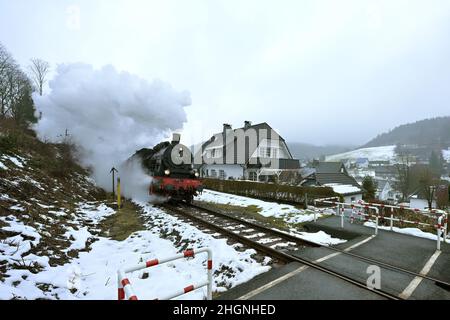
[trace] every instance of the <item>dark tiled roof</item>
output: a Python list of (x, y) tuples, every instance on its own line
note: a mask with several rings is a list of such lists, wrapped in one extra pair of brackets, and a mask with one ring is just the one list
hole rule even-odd
[(341, 169), (343, 166), (346, 173), (345, 167), (342, 162), (320, 162), (315, 165), (316, 172), (320, 174), (323, 173), (341, 173)]
[(321, 185), (335, 183), (347, 185), (352, 185), (357, 187), (361, 187), (354, 178), (350, 176), (343, 173), (316, 173), (315, 176), (317, 182)]

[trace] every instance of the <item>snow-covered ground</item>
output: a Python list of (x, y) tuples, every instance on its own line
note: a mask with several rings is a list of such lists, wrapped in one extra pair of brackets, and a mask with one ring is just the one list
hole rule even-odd
[[(281, 218), (286, 222), (292, 224), (314, 221), (314, 214), (312, 210), (304, 210), (298, 209), (291, 205), (272, 202), (225, 193), (209, 190), (204, 190), (202, 194), (196, 197), (195, 200), (214, 203), (245, 207), (252, 205), (260, 208), (259, 214), (265, 217)], [(317, 212), (317, 217), (321, 217), (327, 213), (326, 211)]]
[(446, 160), (444, 161), (450, 162), (450, 149), (446, 149), (448, 150), (442, 150), (442, 154), (444, 159)]
[(395, 145), (390, 146), (383, 146), (379, 147), (363, 148), (352, 151), (347, 152), (329, 156), (326, 157), (326, 161), (340, 161), (345, 159), (350, 160), (355, 160), (359, 158), (367, 158), (372, 161), (377, 160), (391, 160), (391, 161), (395, 160)]
[[(35, 228), (25, 226), (12, 215), (0, 219), (9, 226), (1, 228), (6, 231), (12, 231), (18, 234), (0, 242), (0, 260), (6, 260), (12, 265), (22, 263), (26, 265), (37, 264), (41, 269), (38, 273), (33, 273), (27, 269), (11, 268), (4, 273), (4, 282), (0, 282), (0, 299), (20, 298), (25, 299), (117, 299), (117, 284), (116, 273), (118, 269), (126, 265), (131, 265), (153, 258), (161, 258), (178, 253), (186, 248), (179, 247), (180, 244), (189, 244), (189, 248), (210, 247), (213, 251), (213, 267), (215, 272), (213, 290), (220, 292), (246, 281), (261, 273), (268, 271), (271, 267), (257, 262), (251, 257), (255, 250), (236, 251), (237, 246), (229, 246), (226, 239), (217, 239), (148, 204), (138, 203), (142, 208), (144, 217), (148, 222), (148, 230), (134, 233), (124, 241), (117, 241), (92, 235), (87, 227), (81, 227), (76, 230), (71, 227), (67, 228), (66, 237), (71, 240), (70, 249), (83, 249), (88, 239), (95, 239), (88, 251), (80, 251), (78, 257), (64, 265), (53, 267), (48, 264), (49, 258), (28, 253), (32, 246), (37, 246), (41, 240), (41, 236)], [(153, 299), (206, 278), (206, 256), (201, 254), (192, 259), (184, 259), (148, 269), (149, 277), (141, 280), (142, 271), (132, 273), (129, 277), (139, 298), (144, 299)], [(105, 217), (115, 212), (106, 206), (83, 203), (78, 206), (79, 220), (92, 219), (99, 222)], [(202, 288), (181, 297), (183, 299), (203, 299), (206, 289)], [(170, 235), (177, 239), (179, 245), (175, 245)], [(161, 238), (162, 233), (166, 234), (166, 239)]]

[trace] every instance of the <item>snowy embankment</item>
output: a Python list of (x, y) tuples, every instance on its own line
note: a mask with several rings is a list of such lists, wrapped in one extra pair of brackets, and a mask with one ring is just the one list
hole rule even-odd
[[(265, 217), (270, 217), (279, 218), (290, 224), (294, 224), (312, 221), (314, 220), (314, 213), (311, 209), (305, 210), (299, 209), (292, 205), (278, 203), (260, 200), (252, 198), (209, 190), (204, 190), (202, 194), (196, 197), (195, 200), (199, 201), (243, 207), (252, 206), (257, 206), (260, 210), (258, 213)], [(317, 217), (321, 217), (322, 215), (326, 215), (326, 211), (321, 210), (317, 212)]]
[(196, 197), (195, 200), (199, 201), (243, 207), (252, 206), (257, 206), (260, 210), (258, 213), (265, 217), (272, 217), (281, 219), (292, 226), (290, 233), (300, 238), (324, 245), (333, 245), (345, 242), (345, 240), (334, 238), (322, 231), (314, 233), (302, 232), (298, 232), (295, 227), (295, 224), (312, 221), (314, 220), (314, 210), (316, 210), (316, 217), (318, 218), (333, 214), (332, 209), (318, 209), (313, 207), (309, 207), (308, 210), (302, 210), (290, 205), (271, 202), (225, 193), (209, 190), (204, 190), (202, 194)]
[[(118, 269), (126, 265), (131, 265), (150, 259), (171, 256), (187, 248), (211, 247), (214, 255), (214, 281), (213, 290), (219, 292), (249, 280), (259, 274), (267, 271), (271, 268), (257, 262), (251, 257), (255, 250), (238, 251), (233, 247), (228, 245), (226, 239), (216, 239), (148, 204), (140, 203), (145, 220), (149, 221), (147, 231), (136, 232), (124, 241), (117, 241), (93, 235), (87, 227), (74, 228), (68, 227), (65, 235), (71, 242), (68, 250), (84, 248), (88, 246), (90, 250), (78, 252), (78, 257), (61, 266), (50, 266), (48, 257), (27, 253), (34, 246), (38, 246), (41, 239), (39, 232), (34, 228), (25, 226), (12, 216), (0, 218), (7, 226), (1, 229), (18, 234), (0, 242), (0, 260), (7, 260), (9, 266), (16, 266), (19, 262), (25, 265), (40, 265), (37, 272), (19, 268), (8, 268), (4, 274), (4, 280), (0, 284), (0, 299), (22, 298), (27, 299), (117, 299), (117, 284), (116, 273)], [(129, 277), (140, 299), (153, 299), (184, 287), (206, 277), (206, 256), (201, 254), (192, 259), (183, 259), (150, 269), (148, 278), (142, 279), (143, 272), (134, 272)], [(104, 205), (80, 203), (77, 209), (79, 215), (76, 220), (80, 222), (84, 219), (92, 220), (96, 223), (116, 212)], [(184, 299), (203, 299), (206, 289), (199, 289), (180, 298)], [(174, 245), (170, 235), (177, 239), (178, 244), (185, 245), (185, 248)], [(161, 239), (163, 233), (167, 239)], [(89, 246), (88, 239), (92, 242)]]

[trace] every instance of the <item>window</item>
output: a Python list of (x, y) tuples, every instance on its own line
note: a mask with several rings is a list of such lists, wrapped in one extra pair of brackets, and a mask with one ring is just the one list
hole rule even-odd
[(351, 197), (351, 202), (355, 201), (357, 199), (355, 197)]
[(211, 157), (214, 158), (215, 158), (215, 155), (216, 149), (212, 149), (211, 152)]
[(215, 169), (211, 169), (211, 177), (217, 178), (215, 177), (217, 177), (217, 173)]
[(223, 170), (219, 170), (219, 179), (225, 180), (226, 176), (225, 171)]
[(258, 180), (257, 179), (257, 175), (256, 172), (249, 172), (249, 180), (254, 181)]

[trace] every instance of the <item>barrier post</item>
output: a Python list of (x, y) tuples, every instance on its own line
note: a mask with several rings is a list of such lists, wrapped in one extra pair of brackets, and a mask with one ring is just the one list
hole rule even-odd
[(194, 250), (187, 250), (182, 253), (166, 258), (149, 260), (117, 271), (118, 277), (118, 299), (121, 300), (139, 300), (138, 299), (129, 280), (125, 274), (162, 264), (179, 259), (193, 257), (198, 253), (207, 252), (207, 280), (194, 283), (184, 288), (181, 288), (166, 296), (161, 298), (163, 300), (168, 300), (182, 295), (192, 291), (203, 287), (207, 287), (207, 299), (212, 301), (212, 287), (213, 277), (212, 268), (213, 264), (212, 260), (213, 256), (210, 248), (202, 248)]
[(393, 231), (393, 224), (394, 220), (393, 213), (393, 208), (391, 208), (391, 214), (390, 219), (391, 217), (390, 224), (390, 230)]
[(448, 224), (448, 214), (445, 214), (444, 223), (444, 243), (447, 243), (447, 234), (448, 230), (447, 232), (448, 225), (447, 222)]
[(377, 215), (375, 219), (376, 223), (375, 230), (375, 235), (378, 235), (378, 230), (379, 220), (379, 216)]
[(440, 251), (441, 244), (442, 227), (442, 221), (443, 215), (441, 215), (437, 220), (437, 250)]
[(341, 211), (340, 206), (338, 203), (337, 210), (342, 212), (340, 212), (341, 228), (344, 228), (344, 206), (342, 206), (342, 210)]
[(118, 210), (120, 210), (121, 206), (121, 187), (120, 178), (117, 178), (117, 200)]

